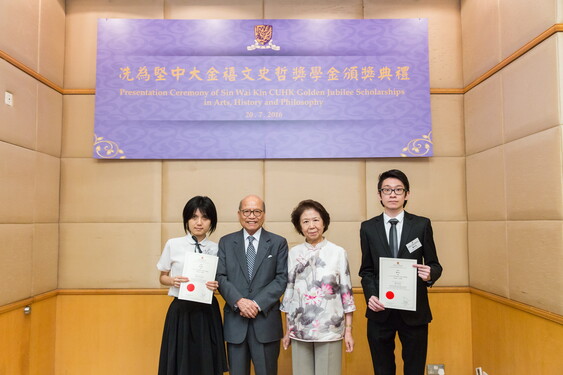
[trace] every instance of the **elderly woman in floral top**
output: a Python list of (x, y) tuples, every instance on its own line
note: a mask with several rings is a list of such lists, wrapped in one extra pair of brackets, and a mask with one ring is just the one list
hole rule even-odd
[(303, 200), (293, 211), (291, 215), (292, 222), (297, 232), (305, 237), (305, 242), (290, 249), (288, 260), (288, 283), (280, 309), (286, 313), (287, 323), (287, 331), (282, 341), (285, 350), (293, 343), (292, 357), (293, 373), (302, 375), (341, 374), (341, 342), (343, 338), (347, 352), (352, 352), (354, 345), (352, 334), (352, 315), (356, 308), (354, 302), (346, 250), (325, 239), (322, 234), (327, 231), (331, 217), (321, 204), (312, 200)]

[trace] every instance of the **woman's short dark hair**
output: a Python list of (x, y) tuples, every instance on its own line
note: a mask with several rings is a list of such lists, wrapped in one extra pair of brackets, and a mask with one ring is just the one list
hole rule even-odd
[(299, 234), (304, 235), (301, 228), (300, 218), (303, 212), (309, 209), (313, 209), (319, 213), (323, 221), (324, 228), (322, 232), (326, 232), (328, 230), (330, 222), (330, 216), (324, 207), (320, 203), (310, 199), (302, 201), (296, 206), (291, 214), (291, 221), (294, 226), (296, 230)]
[(211, 222), (209, 233), (213, 233), (215, 231), (217, 224), (217, 213), (216, 208), (213, 202), (209, 197), (205, 196), (195, 196), (188, 201), (185, 206), (183, 210), (183, 219), (184, 229), (187, 234), (189, 229), (188, 225), (188, 221), (194, 216), (196, 211), (199, 210), (203, 216), (208, 218)]

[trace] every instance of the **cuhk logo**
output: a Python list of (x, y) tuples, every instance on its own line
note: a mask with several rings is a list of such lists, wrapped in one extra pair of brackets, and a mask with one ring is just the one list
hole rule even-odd
[(255, 42), (253, 45), (247, 46), (247, 50), (251, 51), (258, 49), (270, 49), (278, 51), (281, 47), (274, 44), (272, 40), (273, 34), (273, 25), (258, 25), (254, 27), (254, 36)]

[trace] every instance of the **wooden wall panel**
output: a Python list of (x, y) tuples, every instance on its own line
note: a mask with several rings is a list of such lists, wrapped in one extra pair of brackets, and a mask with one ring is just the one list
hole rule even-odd
[(497, 302), (478, 295), (472, 294), (471, 299), (471, 306), (473, 337), (473, 347), (474, 367), (480, 367), (489, 374), (502, 374), (517, 375), (540, 374), (550, 375), (563, 373), (563, 325)]
[(55, 356), (56, 328), (56, 307), (57, 297), (53, 297), (32, 304), (30, 336), (29, 351), (29, 375), (55, 375), (55, 370), (54, 362)]
[(0, 374), (28, 374), (29, 360), (28, 350), (30, 333), (30, 315), (24, 315), (23, 311), (23, 307), (0, 314)]
[[(165, 290), (147, 290), (113, 290), (106, 292), (102, 290), (62, 290), (35, 300), (24, 300), (0, 310), (0, 374), (97, 374), (156, 373), (164, 317), (171, 298), (165, 295)], [(428, 364), (444, 364), (448, 374), (473, 375), (475, 367), (480, 366), (490, 374), (526, 375), (532, 373), (549, 375), (563, 373), (563, 328), (561, 316), (479, 291), (448, 288), (436, 288), (429, 295), (434, 317), (430, 327)], [(362, 374), (373, 375), (371, 359), (366, 337), (365, 302), (360, 290), (356, 290), (355, 296), (358, 309), (354, 317), (354, 337), (356, 344), (353, 354), (343, 353), (343, 375)], [(291, 375), (291, 350), (281, 351), (278, 374)], [(32, 315), (23, 315), (23, 308), (27, 303), (32, 306)], [(402, 364), (399, 358), (396, 373), (402, 373)], [(400, 358), (400, 344), (397, 339), (396, 357)]]
[(114, 374), (153, 374), (157, 372), (158, 357), (165, 314), (170, 301), (168, 296), (160, 295), (59, 295), (57, 303), (57, 335), (55, 369), (57, 374), (109, 375)]
[(429, 364), (445, 364), (446, 374), (463, 375), (473, 375), (472, 362), (471, 331), (471, 302), (469, 293), (430, 293), (429, 298), (433, 316), (433, 320), (429, 326), (429, 344), (427, 362)]
[[(427, 360), (427, 364), (444, 364), (447, 374), (472, 375), (472, 371), (470, 297), (469, 293), (430, 293), (429, 297), (434, 319), (429, 326), (429, 344)], [(356, 348), (354, 352), (350, 354), (343, 353), (344, 374), (374, 375), (367, 337), (367, 320), (364, 316), (366, 305), (362, 294), (355, 293), (355, 299), (358, 310), (354, 315), (354, 337)], [(395, 356), (397, 365), (397, 374), (403, 374), (403, 364), (401, 358), (402, 347), (397, 337), (396, 342)], [(452, 319), (453, 315), (457, 319)]]
[[(156, 372), (162, 330), (165, 314), (171, 297), (159, 295), (59, 295), (57, 307), (57, 330), (56, 373), (107, 374), (134, 373), (151, 373)], [(430, 293), (431, 303), (434, 313), (434, 320), (430, 326), (429, 352), (428, 357), (429, 363), (443, 363), (451, 374), (471, 374), (471, 337), (470, 302), (469, 293)], [(373, 374), (370, 354), (366, 336), (365, 301), (360, 291), (355, 297), (358, 310), (354, 317), (354, 337), (356, 344), (354, 352), (350, 354), (343, 353), (343, 374)], [(279, 362), (279, 375), (291, 375), (291, 350), (286, 351), (282, 350)], [(400, 344), (398, 343), (396, 358), (400, 358)], [(402, 373), (402, 364), (398, 362), (398, 371)], [(224, 303), (219, 296), (220, 305)]]

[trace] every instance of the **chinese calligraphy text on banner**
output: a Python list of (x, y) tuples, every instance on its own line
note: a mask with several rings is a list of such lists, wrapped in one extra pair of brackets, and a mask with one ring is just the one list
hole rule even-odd
[(94, 158), (174, 159), (351, 158), (411, 156), (432, 156), (432, 151), (428, 65), (427, 21), (422, 19), (386, 20), (211, 20), (201, 21), (100, 19), (98, 25), (98, 45)]

